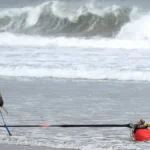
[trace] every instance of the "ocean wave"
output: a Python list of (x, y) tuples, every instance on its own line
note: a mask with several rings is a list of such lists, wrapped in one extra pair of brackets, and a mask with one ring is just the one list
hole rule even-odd
[(6, 33), (6, 32), (0, 34), (0, 46), (1, 48), (5, 47), (26, 48), (68, 48), (79, 48), (83, 49), (86, 48), (93, 49), (91, 48), (102, 49), (125, 49), (129, 50), (136, 49), (146, 49), (146, 50), (150, 49), (150, 44), (149, 40), (144, 40), (138, 39), (140, 40), (134, 40), (128, 39), (128, 35), (126, 36), (127, 38), (122, 40), (121, 37), (115, 38), (106, 38), (94, 37), (90, 38), (80, 37), (67, 37), (63, 36), (55, 37), (49, 37), (33, 36), (18, 34)]
[(146, 13), (146, 14), (142, 16), (135, 20), (133, 20), (130, 22), (124, 25), (121, 29), (116, 37), (117, 38), (123, 39), (128, 38), (128, 40), (150, 40), (150, 27), (149, 29), (150, 23), (150, 13)]
[(111, 37), (116, 35), (120, 30), (124, 24), (130, 22), (133, 16), (137, 15), (139, 10), (136, 8), (125, 8), (118, 6), (114, 5), (110, 6), (97, 7), (85, 4), (84, 6), (76, 7), (71, 6), (64, 2), (55, 1), (53, 2), (47, 2), (39, 5), (35, 7), (31, 7), (4, 9), (0, 11), (0, 32), (22, 33), (25, 34), (32, 35), (34, 34), (47, 36), (51, 35), (82, 36), (95, 36), (97, 35), (105, 37)]
[(149, 23), (150, 19), (150, 12), (144, 12), (139, 8), (135, 7), (131, 8), (125, 8), (113, 5), (114, 6), (99, 6), (91, 5), (77, 6), (73, 7), (63, 2), (53, 1), (55, 2), (49, 2), (43, 3), (35, 7), (31, 7), (2, 9), (0, 11), (0, 47), (41, 47), (45, 48), (50, 47), (69, 47), (92, 48), (116, 48), (123, 49), (149, 49), (150, 47), (149, 41), (150, 37)]
[(74, 68), (64, 69), (59, 68), (54, 69), (50, 68), (36, 68), (25, 66), (17, 66), (15, 67), (0, 67), (1, 70), (0, 75), (2, 77), (25, 77), (30, 78), (34, 77), (39, 78), (58, 78), (63, 79), (61, 78), (68, 79), (80, 79), (99, 80), (113, 80), (132, 81), (150, 81), (150, 75), (149, 71), (145, 72), (141, 71), (133, 71), (129, 70), (125, 71), (121, 71), (113, 69), (105, 69), (107, 68), (96, 69), (90, 70), (92, 69), (87, 69), (87, 70), (79, 68), (73, 69)]

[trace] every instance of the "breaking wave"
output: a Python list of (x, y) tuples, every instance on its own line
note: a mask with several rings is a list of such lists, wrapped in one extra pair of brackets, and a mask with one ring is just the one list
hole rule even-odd
[(136, 16), (139, 11), (137, 8), (124, 8), (117, 5), (101, 7), (103, 6), (96, 7), (91, 5), (87, 5), (78, 7), (72, 6), (67, 3), (57, 1), (53, 2), (47, 2), (34, 7), (15, 8), (3, 9), (0, 12), (0, 32), (4, 32), (19, 33), (31, 35), (39, 35), (46, 36), (53, 35), (76, 36), (95, 36), (97, 35), (103, 37), (112, 37), (116, 35), (120, 30), (124, 24), (130, 22), (133, 16)]

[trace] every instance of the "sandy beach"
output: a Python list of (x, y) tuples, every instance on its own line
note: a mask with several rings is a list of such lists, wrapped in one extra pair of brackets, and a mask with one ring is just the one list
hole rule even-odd
[[(32, 79), (27, 78), (17, 79), (8, 79), (0, 78), (0, 89), (2, 89), (3, 97), (5, 101), (5, 106), (9, 113), (9, 115), (3, 112), (7, 125), (42, 124), (49, 124), (51, 125), (58, 124), (126, 124), (131, 122), (133, 123), (142, 118), (149, 122), (149, 107), (150, 103), (149, 98), (150, 96), (149, 91), (150, 83), (146, 82), (131, 82), (109, 81), (83, 80), (61, 79)], [(138, 150), (146, 149), (149, 145), (149, 143), (134, 143), (130, 137), (130, 128), (52, 128), (54, 127), (46, 128), (10, 128), (9, 128), (13, 136), (9, 137), (5, 128), (0, 128), (0, 136), (1, 150), (68, 150), (72, 149), (89, 150), (98, 149), (106, 150), (110, 149), (117, 150), (129, 150), (133, 149)], [(4, 123), (0, 120), (0, 124)], [(21, 146), (26, 145), (28, 146)]]
[(5, 144), (0, 144), (1, 149), (4, 150), (74, 150), (72, 149), (64, 149), (54, 148), (46, 147), (38, 146), (40, 147), (36, 146), (29, 146), (17, 145), (9, 144), (11, 145), (7, 144), (9, 145)]

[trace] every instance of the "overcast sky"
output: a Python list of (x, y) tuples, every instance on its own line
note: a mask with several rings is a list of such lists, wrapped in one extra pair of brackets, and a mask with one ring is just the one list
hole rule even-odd
[[(150, 4), (150, 0), (57, 0), (60, 1), (67, 1), (71, 2), (80, 3), (84, 1), (86, 1), (86, 3), (91, 2), (95, 2), (96, 4), (96, 2), (100, 3), (100, 2), (104, 4), (104, 3), (110, 5), (116, 4), (121, 5), (128, 6), (132, 5), (130, 6), (134, 5), (138, 6), (145, 7), (149, 8)], [(28, 5), (35, 5), (39, 4), (43, 2), (50, 1), (58, 1), (56, 0), (0, 0), (0, 5), (1, 9), (3, 7), (19, 7), (17, 6), (22, 7)]]

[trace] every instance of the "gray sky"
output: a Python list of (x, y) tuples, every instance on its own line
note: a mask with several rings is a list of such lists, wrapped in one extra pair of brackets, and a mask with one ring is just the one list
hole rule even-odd
[[(75, 3), (82, 3), (84, 1), (84, 2), (86, 1), (86, 3), (91, 2), (96, 3), (100, 3), (108, 5), (114, 5), (112, 4), (127, 6), (134, 6), (132, 5), (139, 6), (149, 8), (150, 4), (150, 0), (59, 0), (58, 1), (65, 1)], [(3, 7), (11, 8), (12, 7), (21, 7), (29, 5), (35, 5), (48, 1), (55, 1), (57, 0), (0, 0), (0, 5), (1, 9)]]
[(51, 1), (49, 0), (0, 0), (0, 7), (17, 7), (18, 6), (22, 7), (26, 5), (37, 5), (37, 4), (47, 1)]

